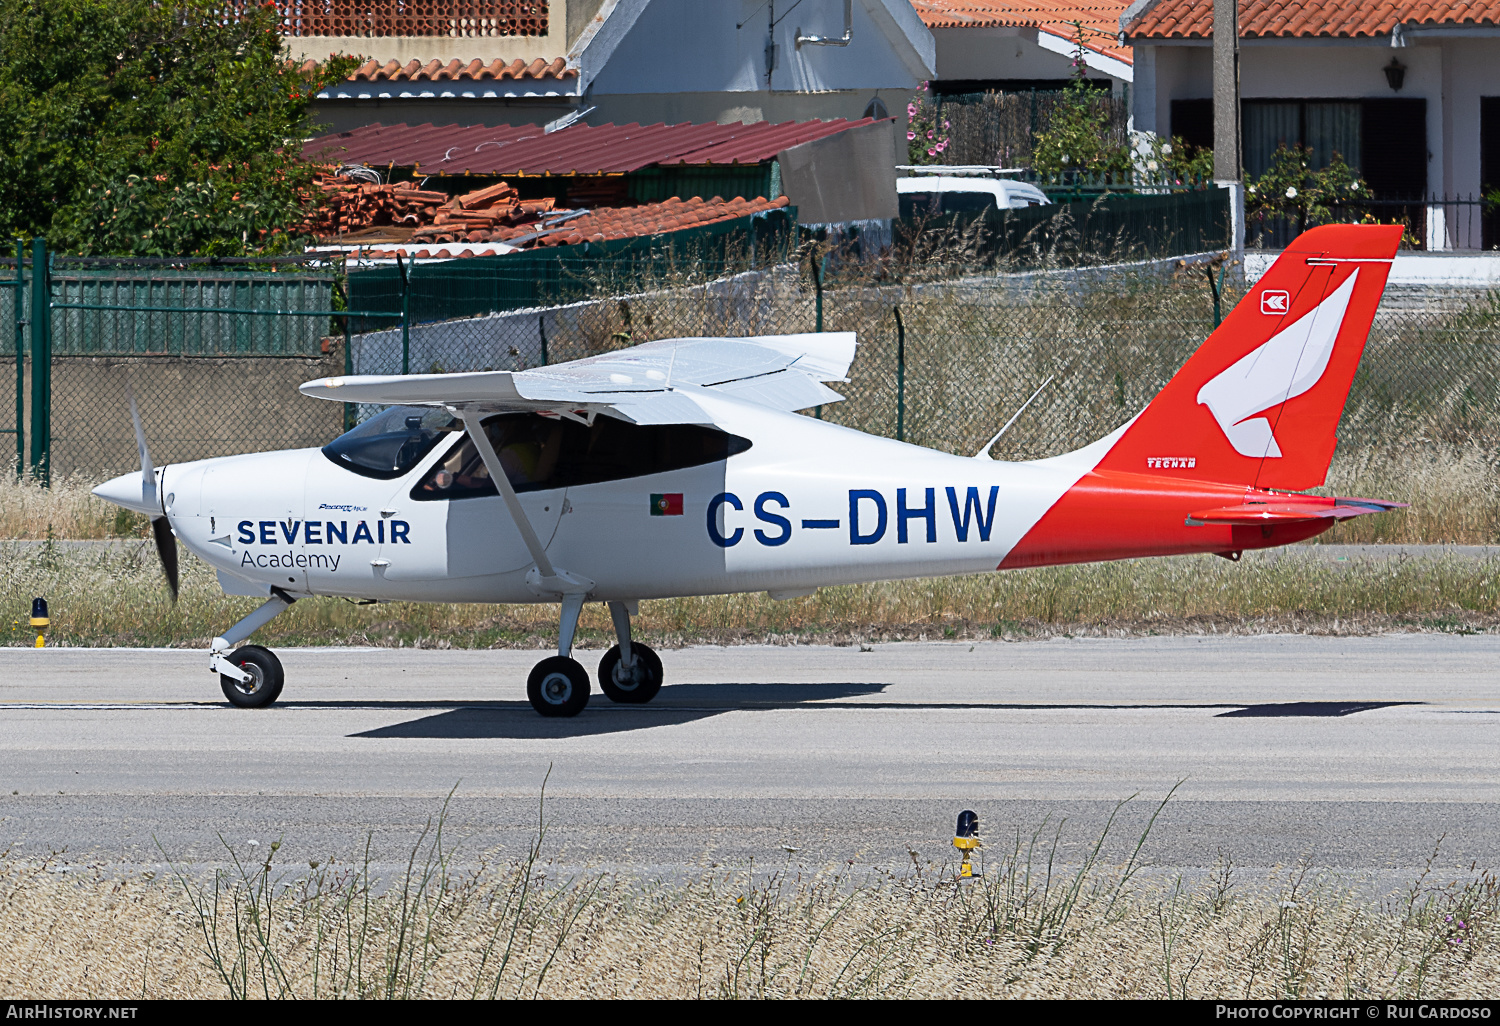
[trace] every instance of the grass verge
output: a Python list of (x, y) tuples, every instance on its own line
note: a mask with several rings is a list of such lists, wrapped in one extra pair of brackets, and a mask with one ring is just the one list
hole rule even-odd
[[(655, 600), (643, 603), (636, 630), (648, 644), (821, 643), (1048, 638), (1059, 635), (1134, 636), (1162, 634), (1279, 632), (1365, 634), (1395, 630), (1473, 632), (1500, 628), (1500, 560), (1453, 557), (1335, 562), (1293, 548), (1232, 563), (1212, 556), (1177, 557), (827, 588), (805, 598), (776, 603), (763, 593)], [(170, 604), (150, 542), (112, 553), (0, 545), (0, 613), (9, 645), (30, 645), (35, 637), (26, 626), (32, 596), (48, 597), (52, 621), (49, 645), (200, 647), (258, 604), (254, 599), (225, 597), (206, 563), (184, 558), (181, 600)], [(394, 603), (362, 606), (336, 599), (318, 598), (300, 602), (255, 635), (266, 645), (366, 645), (396, 647), (535, 648), (556, 642), (557, 606)], [(585, 647), (613, 637), (609, 617), (602, 604), (586, 607), (578, 636)]]
[(1440, 885), (1428, 868), (1401, 894), (1372, 900), (1335, 875), (1298, 867), (1250, 887), (1225, 855), (1201, 884), (1140, 882), (1148, 825), (1121, 866), (1099, 860), (1104, 834), (1081, 865), (1063, 866), (1057, 858), (1060, 823), (993, 842), (979, 880), (958, 884), (952, 863), (885, 870), (846, 864), (816, 874), (794, 869), (711, 870), (677, 881), (592, 872), (562, 872), (542, 856), (548, 831), (541, 811), (533, 843), (513, 861), (459, 859), (439, 813), (389, 880), (375, 879), (366, 853), (283, 867), (277, 844), (228, 850), (225, 869), (182, 868), (124, 878), (94, 872), (57, 873), (58, 863), (0, 857), (0, 991), (7, 998), (814, 997), (1018, 997), (1303, 999), (1494, 998), (1500, 993), (1500, 956), (1495, 929), (1500, 886), (1491, 872)]

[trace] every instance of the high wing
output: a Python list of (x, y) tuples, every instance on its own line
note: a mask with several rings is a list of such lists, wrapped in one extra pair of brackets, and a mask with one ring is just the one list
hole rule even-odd
[(845, 381), (857, 346), (853, 331), (725, 338), (701, 337), (660, 340), (580, 360), (523, 371), (323, 378), (299, 386), (302, 394), (337, 401), (404, 405), (462, 407), (483, 412), (544, 411), (583, 416), (603, 412), (640, 424), (709, 423), (711, 419), (691, 397), (694, 389), (705, 388), (779, 410), (792, 411), (840, 401), (843, 397), (825, 385), (825, 381)]

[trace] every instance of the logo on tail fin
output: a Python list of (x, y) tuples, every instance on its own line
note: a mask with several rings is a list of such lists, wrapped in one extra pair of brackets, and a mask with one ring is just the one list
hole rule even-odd
[(1268, 418), (1254, 416), (1310, 390), (1324, 376), (1358, 275), (1358, 269), (1342, 285), (1309, 312), (1203, 385), (1197, 395), (1197, 403), (1208, 406), (1227, 439), (1240, 455), (1255, 458), (1283, 456)]

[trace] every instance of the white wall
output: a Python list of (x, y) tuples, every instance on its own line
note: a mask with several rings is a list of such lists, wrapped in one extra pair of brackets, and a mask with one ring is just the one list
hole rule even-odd
[[(1035, 29), (995, 27), (937, 29), (932, 31), (937, 49), (937, 78), (944, 79), (1065, 79), (1072, 75), (1071, 55), (1043, 47), (1038, 41), (1040, 33)], [(1107, 61), (1097, 55), (1091, 55), (1091, 75), (1098, 78), (1109, 78), (1117, 93), (1125, 80), (1093, 66)], [(1111, 66), (1120, 62), (1108, 61)]]
[[(770, 78), (770, 89), (801, 91), (901, 89), (910, 94), (922, 79), (910, 55), (898, 53), (884, 26), (877, 24), (865, 0), (854, 2), (852, 42), (846, 47), (818, 46), (794, 47), (797, 32), (837, 37), (843, 33), (843, 0), (804, 0), (791, 11), (791, 0), (768, 4), (762, 0), (652, 0), (641, 13), (592, 82), (593, 92), (598, 95), (766, 91), (766, 45), (771, 36), (780, 48), (779, 65)], [(772, 8), (781, 22), (772, 31), (769, 21)]]

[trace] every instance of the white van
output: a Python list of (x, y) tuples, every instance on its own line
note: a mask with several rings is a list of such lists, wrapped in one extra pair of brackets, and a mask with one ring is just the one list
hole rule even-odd
[(896, 180), (901, 218), (952, 213), (977, 213), (989, 208), (1014, 209), (1051, 204), (1045, 194), (1035, 185), (1003, 178), (987, 177), (972, 173), (965, 174), (918, 174)]

